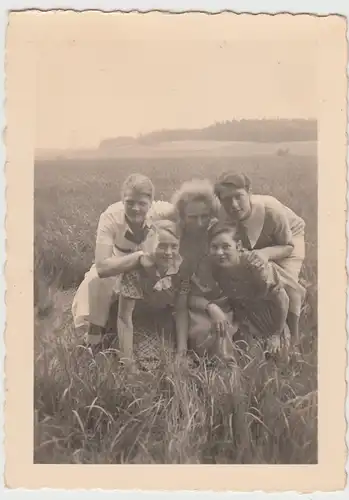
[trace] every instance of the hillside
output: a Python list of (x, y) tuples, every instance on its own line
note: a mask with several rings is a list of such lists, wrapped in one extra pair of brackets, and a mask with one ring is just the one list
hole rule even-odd
[(317, 122), (313, 120), (232, 120), (234, 121), (218, 122), (206, 128), (196, 129), (159, 130), (136, 137), (122, 136), (104, 139), (96, 149), (62, 150), (36, 150), (35, 156), (40, 159), (53, 158), (120, 158), (161, 157), (165, 158), (190, 156), (197, 157), (203, 155), (217, 157), (275, 154), (282, 155), (286, 154), (299, 155), (316, 155), (317, 127)]

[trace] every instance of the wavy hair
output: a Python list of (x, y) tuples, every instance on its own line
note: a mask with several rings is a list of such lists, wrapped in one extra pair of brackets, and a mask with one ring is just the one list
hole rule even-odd
[(181, 220), (183, 217), (185, 208), (189, 202), (197, 201), (205, 203), (210, 209), (212, 217), (218, 217), (220, 207), (220, 203), (218, 198), (215, 194), (213, 185), (211, 183), (208, 179), (193, 179), (189, 181), (185, 181), (181, 186), (174, 194), (171, 201), (174, 206), (179, 217)]

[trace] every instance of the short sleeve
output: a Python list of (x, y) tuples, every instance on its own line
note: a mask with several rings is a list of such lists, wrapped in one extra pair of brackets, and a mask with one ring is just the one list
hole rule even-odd
[(113, 246), (115, 239), (115, 230), (113, 221), (110, 214), (103, 213), (100, 217), (97, 230), (96, 245), (104, 245)]
[(144, 298), (144, 296), (141, 284), (141, 279), (139, 271), (130, 271), (122, 275), (120, 287), (120, 294), (124, 297), (137, 300), (140, 300)]
[(287, 217), (284, 211), (274, 209), (270, 214), (272, 218), (273, 224), (273, 234), (275, 245), (293, 245), (293, 238), (291, 228)]

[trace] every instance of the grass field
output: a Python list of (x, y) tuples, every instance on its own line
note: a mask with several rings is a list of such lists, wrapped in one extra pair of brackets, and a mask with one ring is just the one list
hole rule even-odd
[[(34, 394), (35, 416), (35, 463), (317, 463), (317, 170), (315, 156), (289, 156), (282, 157), (261, 155), (252, 157), (216, 158), (127, 159), (109, 160), (36, 161), (35, 168), (35, 280), (38, 302), (35, 323), (35, 388)], [(168, 199), (181, 182), (192, 177), (207, 177), (213, 180), (220, 172), (230, 168), (239, 169), (252, 176), (254, 191), (274, 195), (304, 218), (307, 225), (307, 255), (302, 275), (307, 284), (308, 294), (301, 321), (302, 339), (302, 356), (289, 362), (266, 362), (258, 353), (241, 361), (239, 377), (234, 379), (222, 367), (206, 368), (202, 362), (199, 366), (181, 370), (169, 360), (165, 360), (160, 368), (148, 373), (132, 376), (123, 371), (113, 357), (101, 355), (94, 360), (81, 345), (81, 340), (72, 328), (70, 309), (73, 293), (92, 261), (95, 235), (99, 215), (109, 204), (118, 200), (120, 185), (127, 174), (137, 171), (149, 175), (155, 183), (158, 198)]]

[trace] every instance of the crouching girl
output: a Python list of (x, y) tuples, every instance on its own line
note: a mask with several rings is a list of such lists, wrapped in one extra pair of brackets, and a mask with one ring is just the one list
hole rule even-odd
[[(134, 355), (143, 367), (154, 361), (159, 362), (162, 352), (166, 351), (171, 355), (176, 344), (176, 335), (182, 327), (180, 320), (176, 323), (174, 313), (187, 302), (180, 299), (182, 295), (187, 295), (189, 290), (187, 282), (181, 280), (179, 270), (182, 260), (179, 253), (180, 236), (178, 225), (168, 220), (160, 220), (154, 223), (157, 234), (157, 241), (153, 252), (144, 256), (142, 265), (135, 270), (123, 274), (121, 282), (118, 309), (117, 327), (121, 356), (126, 363), (134, 365)], [(144, 301), (150, 314), (156, 319), (156, 327), (152, 333), (134, 335), (133, 315), (135, 307), (137, 301)], [(182, 347), (177, 343), (177, 351)]]
[[(221, 302), (224, 306), (220, 306), (219, 301), (211, 301), (192, 296), (189, 303), (191, 308), (201, 309), (202, 313), (206, 313), (206, 335), (208, 339), (211, 334), (210, 320), (215, 322), (215, 330), (226, 338), (229, 331), (232, 339), (238, 330), (244, 339), (248, 340), (251, 336), (263, 341), (266, 352), (275, 353), (280, 349), (283, 339), (287, 340), (289, 336), (286, 324), (289, 301), (287, 294), (281, 284), (279, 276), (275, 266), (270, 262), (266, 262), (259, 258), (251, 252), (240, 250), (236, 230), (232, 227), (216, 224), (209, 230), (209, 247), (212, 276), (222, 292)], [(206, 336), (202, 328), (201, 328), (201, 337)]]

